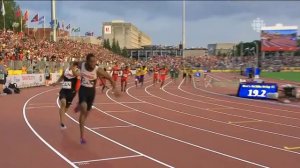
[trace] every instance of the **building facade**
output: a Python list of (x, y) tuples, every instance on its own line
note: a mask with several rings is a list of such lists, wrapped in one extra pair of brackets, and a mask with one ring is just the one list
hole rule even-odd
[(208, 44), (208, 55), (220, 56), (221, 55), (227, 55), (232, 54), (233, 51), (236, 45), (235, 43), (218, 43), (214, 44)]
[(184, 56), (187, 57), (195, 57), (208, 56), (208, 50), (205, 48), (191, 48), (189, 49), (185, 49), (184, 52)]
[(135, 49), (142, 48), (142, 46), (151, 45), (152, 41), (150, 37), (143, 32), (141, 31), (135, 26), (131, 23), (126, 23), (123, 21), (114, 21), (110, 22), (104, 22), (102, 28), (102, 38), (106, 40), (106, 39), (110, 39), (109, 40), (112, 45), (113, 38), (114, 40), (119, 42), (119, 45), (122, 50), (125, 46), (128, 49)]
[(143, 46), (142, 48), (136, 49), (127, 49), (128, 52), (130, 57), (138, 60), (147, 60), (153, 56), (174, 56), (172, 57), (178, 56), (182, 56), (182, 50), (179, 49), (179, 47), (171, 46), (152, 45), (146, 45), (148, 46)]

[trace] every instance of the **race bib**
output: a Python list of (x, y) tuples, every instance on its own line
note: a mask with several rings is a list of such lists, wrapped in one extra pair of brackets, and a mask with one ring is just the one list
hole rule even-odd
[(0, 74), (0, 80), (4, 80), (5, 76), (4, 74)]
[(123, 74), (123, 77), (128, 77), (128, 74)]
[(65, 89), (71, 89), (72, 87), (72, 83), (69, 81), (65, 81), (64, 83), (63, 81), (62, 88)]
[(118, 71), (114, 71), (114, 74), (119, 74), (119, 72)]

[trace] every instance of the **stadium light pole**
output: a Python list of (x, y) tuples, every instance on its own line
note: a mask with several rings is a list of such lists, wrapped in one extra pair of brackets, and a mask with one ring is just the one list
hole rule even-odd
[(182, 13), (183, 11), (182, 16), (182, 57), (185, 58), (184, 53), (185, 48), (186, 44), (185, 37), (185, 0), (183, 0), (183, 6)]
[(256, 48), (256, 52), (257, 64), (257, 68), (259, 68), (259, 48), (257, 47), (259, 47), (257, 42), (255, 40), (254, 43)]
[(53, 35), (53, 41), (56, 42), (56, 0), (51, 0), (51, 19), (53, 22), (53, 29), (52, 27)]

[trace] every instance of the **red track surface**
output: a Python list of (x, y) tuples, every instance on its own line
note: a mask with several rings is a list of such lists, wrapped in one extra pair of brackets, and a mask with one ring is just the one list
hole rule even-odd
[[(143, 88), (136, 88), (132, 86), (119, 98), (115, 98), (108, 92), (104, 94), (98, 93), (95, 102), (95, 107), (88, 118), (87, 123), (86, 137), (88, 142), (84, 145), (79, 145), (79, 127), (77, 123), (79, 114), (75, 114), (70, 110), (69, 115), (66, 119), (67, 130), (60, 130), (59, 125), (57, 99), (58, 88), (42, 88), (26, 89), (19, 95), (0, 97), (1, 105), (1, 158), (0, 163), (1, 167), (56, 167), (133, 168), (161, 167), (206, 168), (226, 167), (233, 168), (258, 167), (294, 168), (299, 167), (300, 149), (287, 150), (283, 147), (300, 147), (300, 106), (288, 106), (277, 103), (271, 103), (260, 101), (253, 101), (231, 97), (222, 94), (234, 93), (237, 88), (204, 88), (201, 81), (197, 88), (193, 87), (192, 83), (168, 83), (161, 91), (158, 86), (152, 87), (149, 79)], [(230, 79), (231, 75), (219, 74), (212, 74), (220, 80)]]

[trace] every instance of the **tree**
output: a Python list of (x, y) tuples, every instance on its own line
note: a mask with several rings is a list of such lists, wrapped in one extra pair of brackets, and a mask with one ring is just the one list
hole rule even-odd
[(117, 48), (115, 39), (113, 38), (112, 46), (111, 47), (111, 51), (115, 53), (117, 53)]
[(130, 57), (129, 56), (128, 51), (127, 53), (127, 48), (125, 46), (122, 51), (122, 56), (126, 58)]
[(122, 51), (119, 45), (119, 42), (117, 40), (116, 45), (116, 53), (120, 55), (122, 54)]
[[(300, 54), (300, 50), (296, 51), (294, 55), (299, 56)], [(297, 41), (297, 45), (299, 48), (300, 44), (300, 39), (298, 39)]]
[(105, 38), (103, 41), (103, 47), (107, 49), (108, 48), (107, 44), (107, 40)]
[(107, 39), (106, 42), (106, 46), (108, 50), (111, 50), (111, 47), (109, 39)]
[(240, 43), (236, 45), (236, 49), (235, 51), (237, 56), (240, 56), (241, 54), (241, 46), (243, 49), (243, 54), (244, 56), (248, 54), (250, 54), (245, 51), (245, 49), (249, 48), (248, 49), (254, 48), (255, 50), (255, 54), (256, 52), (256, 47), (255, 43), (259, 44), (258, 45), (258, 50), (260, 54), (261, 50), (261, 42), (260, 40), (256, 40), (252, 42), (246, 42)]
[[(19, 7), (14, 0), (6, 0), (4, 1), (3, 1), (5, 9), (5, 16), (3, 17), (2, 13), (1, 12), (0, 21), (0, 28), (3, 29), (4, 25), (4, 17), (5, 17), (5, 28), (8, 29), (12, 30), (13, 28), (13, 26), (12, 26), (14, 22), (19, 23), (19, 25), (17, 29), (15, 30), (20, 30), (21, 27), (20, 22), (21, 17), (17, 18), (16, 17), (16, 13)], [(24, 27), (25, 22), (21, 25)], [(22, 15), (21, 16), (22, 18)]]

